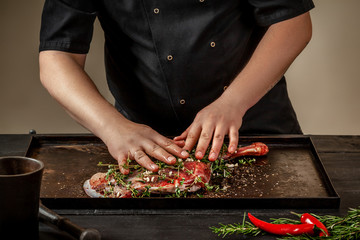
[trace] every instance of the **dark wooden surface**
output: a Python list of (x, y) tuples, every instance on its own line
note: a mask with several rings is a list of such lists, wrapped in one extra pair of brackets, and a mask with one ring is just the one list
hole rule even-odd
[[(294, 217), (289, 211), (294, 211), (299, 213), (308, 212), (319, 214), (328, 214), (341, 216), (345, 215), (350, 207), (360, 207), (360, 136), (311, 136), (324, 166), (337, 192), (341, 198), (340, 209), (264, 209), (260, 207), (255, 209), (248, 209), (245, 205), (240, 209), (220, 209), (215, 206), (211, 209), (166, 209), (162, 210), (140, 209), (81, 209), (63, 209), (54, 211), (68, 218), (75, 223), (85, 228), (95, 228), (100, 231), (103, 239), (223, 239), (210, 231), (209, 226), (216, 226), (220, 223), (224, 224), (241, 222), (244, 212), (251, 212), (258, 217), (265, 220), (281, 217)], [(0, 138), (0, 156), (19, 155), (24, 155), (29, 143), (30, 135), (22, 135), (2, 134)], [(66, 234), (40, 223), (40, 239), (73, 239)], [(255, 239), (250, 237), (235, 235), (224, 238), (227, 239)], [(270, 235), (255, 238), (258, 239), (277, 239)]]

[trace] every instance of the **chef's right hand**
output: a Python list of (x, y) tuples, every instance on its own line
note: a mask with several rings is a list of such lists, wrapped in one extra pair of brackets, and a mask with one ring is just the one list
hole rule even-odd
[(184, 142), (171, 140), (161, 135), (151, 128), (145, 125), (135, 123), (128, 120), (122, 120), (122, 124), (117, 124), (115, 128), (108, 132), (106, 136), (102, 138), (107, 146), (110, 153), (118, 162), (121, 173), (128, 174), (129, 172), (127, 159), (134, 160), (143, 167), (154, 172), (158, 171), (158, 166), (149, 158), (152, 157), (165, 163), (171, 165), (175, 164), (177, 160), (176, 157), (182, 158), (186, 158), (189, 156), (188, 152), (182, 149)]
[(158, 171), (158, 166), (149, 158), (152, 157), (168, 164), (173, 164), (177, 161), (175, 157), (186, 158), (189, 154), (181, 148), (186, 143), (183, 141), (178, 142), (169, 139), (161, 135), (149, 127), (129, 121), (122, 115), (101, 95), (96, 86), (84, 69), (86, 58), (86, 54), (74, 54), (65, 52), (48, 50), (41, 52), (39, 56), (40, 72), (41, 81), (50, 94), (57, 100), (74, 119), (94, 134), (102, 139), (107, 146), (110, 153), (118, 162), (122, 173), (128, 174), (130, 170), (126, 168), (127, 163), (127, 159), (134, 160), (147, 169), (153, 171)]

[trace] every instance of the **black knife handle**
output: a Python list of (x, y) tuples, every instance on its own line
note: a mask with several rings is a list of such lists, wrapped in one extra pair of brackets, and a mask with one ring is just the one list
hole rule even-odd
[(73, 223), (68, 219), (57, 214), (46, 207), (41, 203), (40, 202), (39, 213), (39, 220), (45, 223), (46, 224), (50, 225), (68, 233), (74, 237), (81, 240), (100, 240), (101, 236), (98, 230), (94, 229), (85, 229)]

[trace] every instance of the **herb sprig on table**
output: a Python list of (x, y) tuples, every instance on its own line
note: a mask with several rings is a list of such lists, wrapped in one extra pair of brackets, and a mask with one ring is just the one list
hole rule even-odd
[[(317, 237), (308, 235), (292, 236), (287, 236), (277, 239), (288, 239), (307, 240), (324, 239), (335, 240), (346, 239), (351, 240), (360, 239), (360, 207), (356, 208), (350, 208), (347, 215), (343, 217), (329, 215), (319, 216), (321, 215), (310, 214), (317, 218), (321, 222), (326, 226), (329, 231), (330, 236), (326, 237)], [(263, 235), (266, 233), (256, 227), (251, 223), (246, 220), (245, 213), (243, 219), (241, 223), (227, 224), (219, 224), (219, 227), (209, 227), (213, 232), (219, 236), (225, 237), (225, 236), (233, 234), (241, 234), (253, 236)], [(279, 218), (277, 219), (271, 219), (273, 224), (299, 224), (301, 221), (287, 218)], [(302, 215), (293, 212), (291, 213), (299, 217)]]

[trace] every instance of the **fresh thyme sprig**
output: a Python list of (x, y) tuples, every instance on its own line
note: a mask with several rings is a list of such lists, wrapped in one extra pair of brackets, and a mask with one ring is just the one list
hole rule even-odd
[(245, 157), (238, 160), (238, 161), (240, 165), (252, 164), (252, 163), (256, 162), (256, 159), (255, 158), (251, 158)]
[[(333, 240), (337, 240), (344, 239), (351, 240), (360, 239), (360, 207), (356, 208), (350, 208), (347, 215), (343, 217), (329, 215), (319, 216), (321, 215), (310, 214), (317, 218), (321, 222), (326, 226), (329, 232), (330, 236), (326, 237), (311, 236), (307, 235), (293, 236), (287, 236), (277, 239), (311, 240), (326, 239)], [(262, 231), (249, 222), (245, 221), (245, 213), (242, 224), (237, 223), (224, 225), (219, 223), (220, 227), (210, 227), (211, 230), (219, 236), (225, 237), (225, 236), (233, 234), (241, 234), (255, 236), (261, 234), (266, 234)], [(280, 218), (276, 219), (271, 219), (273, 224), (299, 224), (301, 221), (292, 219), (285, 218)], [(296, 213), (292, 213), (300, 218), (301, 214)]]
[[(121, 174), (115, 166), (116, 165), (108, 165), (109, 170), (108, 171), (106, 174), (107, 181), (111, 176), (114, 178), (116, 182), (131, 191), (131, 194), (133, 198), (137, 197), (139, 193), (138, 190), (135, 189), (130, 186), (130, 184), (125, 182), (124, 179), (126, 179), (126, 175)], [(111, 195), (113, 192), (113, 185), (108, 193), (107, 191), (105, 195), (106, 196), (111, 196)], [(109, 185), (111, 184), (109, 181)]]

